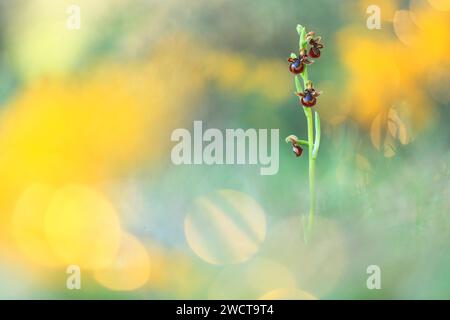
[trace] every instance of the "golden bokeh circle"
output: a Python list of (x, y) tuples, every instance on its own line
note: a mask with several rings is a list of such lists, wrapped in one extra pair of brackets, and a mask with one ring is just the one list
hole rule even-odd
[(24, 190), (16, 204), (12, 218), (12, 232), (17, 245), (20, 251), (29, 259), (34, 263), (44, 266), (52, 267), (60, 265), (61, 261), (53, 252), (47, 240), (44, 228), (44, 218), (47, 207), (54, 194), (55, 189), (48, 185), (40, 183), (33, 183)]
[(146, 249), (136, 237), (127, 233), (123, 233), (119, 250), (112, 264), (106, 268), (102, 269), (96, 270), (93, 277), (102, 285), (108, 289), (120, 291), (128, 291), (135, 290), (143, 286), (149, 280), (151, 267), (150, 263), (150, 259)]
[(70, 185), (58, 190), (50, 202), (45, 215), (45, 232), (48, 240), (54, 252), (64, 263), (77, 265), (85, 269), (96, 269), (105, 267), (111, 264), (118, 250), (121, 238), (121, 229), (118, 216), (112, 204), (99, 192), (89, 187), (77, 185)]

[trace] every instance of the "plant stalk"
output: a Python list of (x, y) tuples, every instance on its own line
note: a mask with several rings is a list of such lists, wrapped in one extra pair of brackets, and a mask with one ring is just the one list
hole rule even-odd
[[(308, 138), (307, 143), (308, 147), (309, 169), (309, 180), (310, 202), (309, 214), (307, 218), (302, 220), (304, 231), (304, 239), (306, 243), (310, 235), (313, 227), (315, 215), (316, 204), (315, 181), (315, 162), (320, 144), (321, 131), (320, 126), (320, 117), (316, 111), (313, 117), (313, 110), (309, 107), (303, 107), (307, 121), (308, 133)], [(305, 28), (300, 25), (297, 26), (297, 31), (299, 35), (299, 51), (300, 53), (307, 48), (306, 32)], [(308, 81), (308, 67), (305, 65), (304, 71), (300, 75), (303, 81), (303, 88), (306, 89)], [(302, 92), (302, 86), (298, 77), (299, 76), (295, 76), (295, 84), (297, 92)]]
[[(312, 229), (314, 222), (316, 204), (315, 185), (315, 165), (316, 155), (314, 155), (314, 125), (312, 109), (307, 107), (303, 107), (307, 122), (308, 140), (309, 180), (310, 202), (309, 213), (306, 225), (305, 226), (305, 222), (303, 225), (305, 229), (305, 242)], [(303, 85), (305, 89), (308, 81), (308, 76), (307, 67), (305, 67), (305, 71), (301, 75), (304, 84)], [(302, 91), (301, 85), (297, 77), (295, 77), (296, 81), (295, 82), (297, 93)]]

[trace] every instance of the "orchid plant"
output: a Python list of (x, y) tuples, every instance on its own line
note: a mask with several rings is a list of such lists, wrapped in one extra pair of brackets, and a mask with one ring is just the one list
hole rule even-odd
[(318, 59), (321, 55), (321, 50), (324, 46), (321, 42), (321, 37), (316, 37), (314, 32), (306, 32), (306, 28), (298, 24), (297, 29), (299, 36), (299, 56), (292, 52), (288, 59), (290, 72), (294, 74), (295, 86), (296, 90), (295, 95), (297, 95), (306, 117), (308, 137), (307, 140), (300, 139), (294, 135), (290, 135), (286, 138), (286, 142), (292, 144), (292, 150), (298, 158), (303, 154), (303, 147), (308, 147), (309, 173), (310, 207), (308, 217), (304, 216), (302, 220), (305, 242), (310, 233), (314, 223), (316, 205), (315, 184), (315, 162), (317, 158), (320, 144), (321, 133), (320, 126), (320, 118), (318, 112), (311, 110), (316, 104), (321, 92), (315, 90), (313, 83), (308, 77), (308, 66), (314, 62), (311, 58)]

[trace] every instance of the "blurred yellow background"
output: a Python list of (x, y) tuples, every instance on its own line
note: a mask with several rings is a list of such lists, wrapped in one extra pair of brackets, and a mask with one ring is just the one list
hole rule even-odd
[[(259, 0), (139, 1), (109, 0), (90, 1), (8, 0), (0, 1), (0, 298), (128, 298), (151, 299), (173, 298), (316, 299), (339, 298), (448, 298), (450, 294), (450, 215), (450, 133), (448, 125), (450, 118), (450, 0), (279, 1)], [(288, 72), (286, 57), (297, 50), (298, 36), (294, 28), (299, 23), (321, 35), (325, 46), (322, 57), (310, 67), (310, 76), (323, 92), (316, 108), (322, 116), (322, 144), (317, 166), (318, 222), (312, 243), (303, 244), (299, 217), (308, 210), (307, 160), (293, 157), (288, 147), (280, 149), (280, 172), (274, 176), (261, 176), (254, 166), (175, 166), (170, 162), (171, 132), (177, 128), (191, 128), (193, 120), (202, 120), (213, 128), (280, 128), (281, 136), (306, 134), (306, 121), (295, 97), (292, 77)], [(383, 290), (366, 290), (366, 266), (378, 264), (383, 272)], [(82, 290), (66, 289), (67, 265), (81, 266)], [(382, 28), (367, 29), (368, 5), (379, 5)], [(66, 25), (72, 3), (80, 7), (80, 29), (70, 30)]]

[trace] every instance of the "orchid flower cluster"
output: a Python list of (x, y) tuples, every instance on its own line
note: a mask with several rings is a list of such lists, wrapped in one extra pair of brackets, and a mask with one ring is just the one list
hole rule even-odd
[[(292, 52), (288, 59), (289, 65), (289, 71), (294, 74), (295, 85), (296, 89), (295, 95), (299, 97), (299, 102), (302, 107), (306, 117), (308, 130), (308, 136), (307, 140), (303, 140), (292, 134), (286, 138), (286, 143), (291, 143), (294, 154), (299, 157), (303, 154), (303, 147), (308, 147), (309, 171), (310, 207), (309, 215), (307, 219), (303, 219), (303, 223), (305, 240), (313, 224), (316, 204), (315, 189), (315, 162), (317, 158), (320, 142), (320, 120), (318, 112), (314, 110), (314, 117), (312, 109), (316, 104), (321, 92), (315, 89), (313, 83), (308, 77), (308, 66), (315, 62), (311, 59), (318, 59), (321, 55), (321, 51), (324, 47), (321, 41), (321, 37), (316, 37), (315, 32), (306, 32), (306, 28), (298, 24), (297, 29), (299, 36), (299, 56)], [(299, 78), (303, 79), (303, 87)]]

